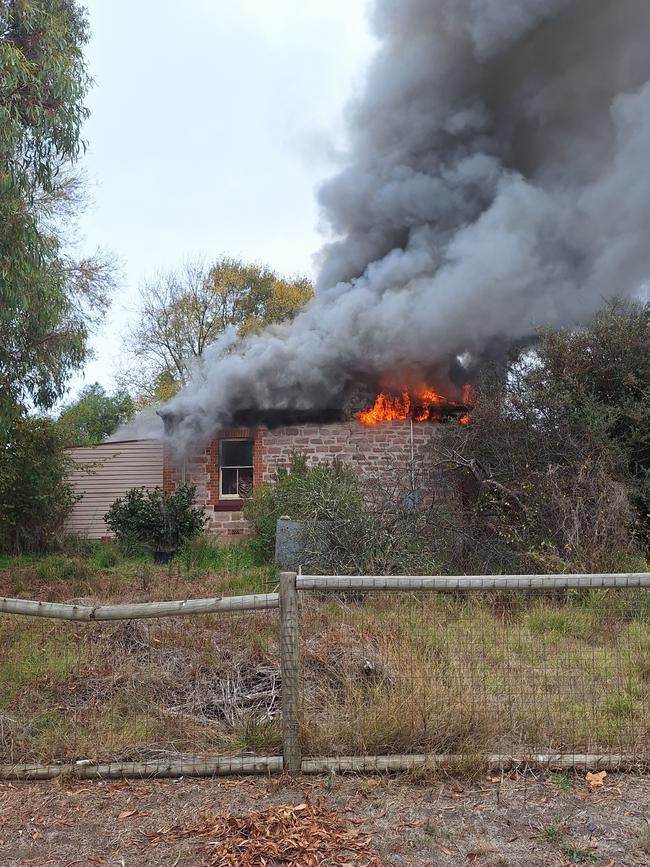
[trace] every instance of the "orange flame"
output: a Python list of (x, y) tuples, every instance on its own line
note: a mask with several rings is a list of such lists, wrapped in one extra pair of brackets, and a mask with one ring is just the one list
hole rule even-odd
[[(432, 421), (441, 421), (452, 411), (466, 411), (474, 402), (474, 389), (468, 385), (463, 390), (463, 403), (449, 399), (430, 388), (413, 392), (403, 389), (400, 395), (385, 393), (378, 394), (372, 407), (359, 412), (356, 416), (358, 420), (367, 425), (372, 425), (382, 422), (412, 419), (417, 422)], [(459, 422), (464, 425), (469, 424), (469, 417), (464, 413)]]

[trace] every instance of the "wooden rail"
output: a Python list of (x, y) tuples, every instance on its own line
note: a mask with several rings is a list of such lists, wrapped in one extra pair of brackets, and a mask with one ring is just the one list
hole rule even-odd
[(650, 587), (650, 573), (605, 573), (577, 575), (523, 575), (489, 576), (319, 576), (299, 575), (296, 584), (298, 590), (329, 591), (337, 592), (354, 591), (438, 591), (535, 590), (583, 589), (614, 588), (618, 589)]
[(69, 764), (38, 765), (34, 764), (18, 765), (0, 765), (0, 779), (9, 780), (48, 780), (60, 777), (71, 777), (83, 779), (147, 778), (152, 777), (192, 777), (282, 773), (283, 767), (282, 756), (272, 757), (257, 756), (249, 757), (228, 756), (216, 758), (193, 757), (171, 760), (154, 760), (139, 762), (116, 762), (97, 764), (82, 761)]
[[(307, 758), (301, 761), (300, 772), (306, 775), (335, 773), (403, 773), (416, 769), (428, 771), (450, 771), (467, 766), (468, 761), (492, 771), (503, 771), (518, 768), (535, 768), (549, 770), (599, 771), (646, 771), (650, 766), (650, 762), (633, 755), (617, 754), (483, 754), (474, 756), (447, 754), (398, 755)], [(0, 780), (49, 780), (59, 777), (86, 779), (197, 777), (260, 774), (280, 774), (287, 770), (281, 756), (226, 756), (214, 758), (189, 756), (179, 759), (160, 759), (138, 762), (115, 762), (98, 764), (82, 761), (66, 764), (49, 764), (0, 765)]]
[(85, 606), (72, 604), (54, 603), (0, 597), (0, 613), (13, 614), (83, 622), (125, 620), (235, 612), (256, 610), (277, 609), (279, 605), (279, 594), (271, 593), (245, 596), (225, 597), (176, 601), (114, 605)]
[(632, 755), (568, 754), (522, 754), (441, 755), (429, 754), (415, 755), (353, 756), (346, 757), (306, 759), (302, 761), (302, 774), (315, 774), (333, 771), (337, 773), (350, 773), (405, 772), (419, 768), (433, 771), (467, 767), (468, 761), (485, 768), (503, 770), (526, 767), (553, 770), (576, 770), (583, 771), (612, 770), (637, 770), (648, 767), (650, 763)]

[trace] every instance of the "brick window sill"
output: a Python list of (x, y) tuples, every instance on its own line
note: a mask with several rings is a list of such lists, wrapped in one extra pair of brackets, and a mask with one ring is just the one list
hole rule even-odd
[(215, 504), (213, 508), (215, 512), (224, 512), (241, 511), (243, 507), (243, 500), (224, 500)]

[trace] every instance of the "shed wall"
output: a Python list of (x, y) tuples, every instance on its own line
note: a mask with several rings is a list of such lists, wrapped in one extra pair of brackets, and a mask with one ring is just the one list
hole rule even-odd
[(75, 492), (83, 497), (75, 505), (66, 525), (67, 531), (90, 539), (99, 539), (113, 535), (105, 523), (103, 517), (115, 499), (122, 496), (132, 487), (155, 488), (163, 485), (163, 444), (155, 440), (138, 440), (127, 442), (104, 443), (94, 447), (77, 447), (66, 450), (76, 465), (68, 478)]

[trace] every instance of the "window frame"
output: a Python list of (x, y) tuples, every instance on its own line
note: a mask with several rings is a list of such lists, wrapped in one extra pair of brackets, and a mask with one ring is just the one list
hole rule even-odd
[[(239, 492), (239, 474), (240, 470), (250, 470), (252, 479), (254, 484), (254, 476), (255, 442), (254, 438), (248, 437), (225, 437), (218, 440), (218, 459), (219, 463), (218, 490), (218, 496), (219, 502), (223, 501), (230, 502), (242, 502), (243, 499)], [(224, 465), (222, 461), (222, 443), (229, 442), (246, 442), (250, 444), (251, 450), (251, 464), (241, 465)], [(237, 470), (237, 494), (229, 494), (223, 493), (223, 469)]]

